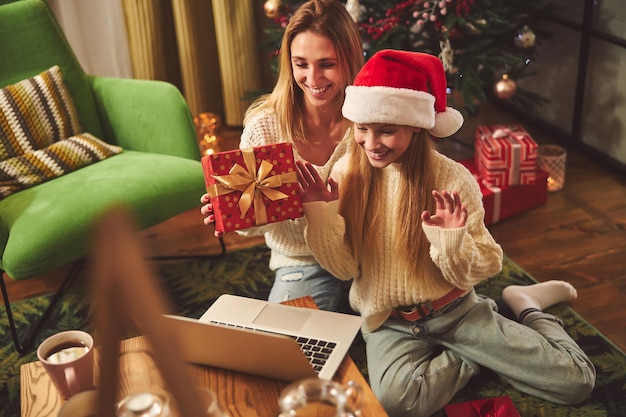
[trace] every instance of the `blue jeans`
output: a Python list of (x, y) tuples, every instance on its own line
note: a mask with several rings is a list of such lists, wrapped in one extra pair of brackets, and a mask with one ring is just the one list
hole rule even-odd
[(336, 311), (339, 305), (345, 291), (349, 286), (349, 282), (343, 281), (336, 278), (318, 265), (311, 265), (307, 266), (287, 267), (278, 268), (275, 273), (275, 280), (267, 300), (274, 302), (281, 302), (305, 296), (310, 295), (320, 309), (332, 311)]
[(571, 404), (583, 401), (593, 389), (595, 382), (595, 368), (586, 355), (561, 326), (560, 322), (555, 316), (540, 312), (529, 314), (523, 325), (498, 314), (495, 302), (472, 292), (443, 309), (443, 314), (425, 321), (411, 322), (390, 318), (376, 331), (364, 335), (371, 387), (390, 416), (429, 416), (446, 406), (456, 393), (464, 387), (473, 376), (478, 374), (481, 366), (492, 370), (518, 390), (556, 403)]

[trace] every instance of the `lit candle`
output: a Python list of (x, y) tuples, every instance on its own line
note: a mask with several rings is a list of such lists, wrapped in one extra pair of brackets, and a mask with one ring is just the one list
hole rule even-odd
[(557, 145), (542, 145), (538, 147), (538, 153), (537, 164), (538, 168), (548, 173), (547, 185), (548, 191), (558, 191), (563, 188), (565, 179), (566, 161), (566, 149)]

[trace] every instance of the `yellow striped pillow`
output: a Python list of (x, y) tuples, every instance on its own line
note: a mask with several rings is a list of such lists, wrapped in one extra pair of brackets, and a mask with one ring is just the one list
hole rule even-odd
[(108, 144), (87, 133), (83, 132), (74, 103), (64, 83), (61, 71), (57, 65), (41, 74), (0, 89), (0, 199), (18, 191), (41, 183), (122, 152), (122, 148)]
[(71, 97), (64, 83), (61, 71), (57, 65), (38, 75), (0, 89), (0, 161), (28, 152), (46, 147), (52, 143), (72, 136), (82, 132), (77, 112)]
[(87, 133), (83, 133), (54, 143), (45, 148), (14, 157), (0, 162), (0, 199), (23, 189), (28, 188), (64, 174), (122, 152), (122, 148), (108, 144)]

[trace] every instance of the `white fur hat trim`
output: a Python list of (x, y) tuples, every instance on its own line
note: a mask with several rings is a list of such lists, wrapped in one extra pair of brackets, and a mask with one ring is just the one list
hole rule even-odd
[(382, 123), (417, 127), (429, 130), (435, 126), (435, 112), (434, 107), (435, 97), (427, 92), (400, 88), (381, 86), (348, 86), (342, 110), (344, 117), (355, 123)]

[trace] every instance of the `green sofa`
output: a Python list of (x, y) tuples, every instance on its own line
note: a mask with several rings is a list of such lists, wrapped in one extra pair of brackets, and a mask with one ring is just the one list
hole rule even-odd
[[(92, 224), (104, 211), (115, 205), (125, 205), (131, 209), (139, 228), (146, 228), (198, 206), (200, 196), (205, 192), (203, 174), (193, 121), (185, 99), (176, 87), (165, 82), (88, 76), (77, 60), (55, 18), (45, 2), (38, 0), (20, 0), (0, 5), (0, 88), (34, 76), (57, 64), (61, 68), (65, 82), (76, 106), (80, 121), (85, 131), (108, 143), (123, 147), (122, 153), (16, 193), (0, 200), (0, 267), (12, 279), (25, 280), (54, 270), (89, 254)], [(4, 283), (3, 296), (8, 300)]]

